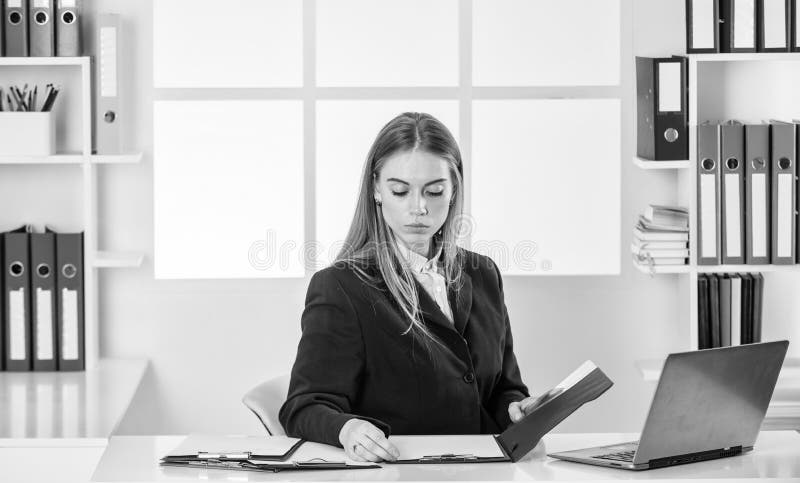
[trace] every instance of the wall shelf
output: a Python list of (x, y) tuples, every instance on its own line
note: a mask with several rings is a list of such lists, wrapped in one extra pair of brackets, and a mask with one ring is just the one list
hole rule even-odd
[(649, 265), (644, 265), (637, 263), (634, 260), (633, 264), (636, 269), (645, 274), (651, 275), (670, 274), (682, 274), (689, 273), (692, 268), (688, 265), (667, 265), (655, 266), (651, 268)]
[[(0, 165), (25, 165), (48, 164), (72, 164), (79, 165), (84, 163), (85, 157), (81, 154), (59, 154), (47, 156), (16, 156), (0, 155)], [(131, 153), (133, 154), (109, 155), (91, 155), (88, 157), (91, 164), (137, 164), (141, 162), (143, 155), (142, 153)]]
[(91, 62), (91, 57), (87, 56), (83, 56), (81, 57), (0, 57), (0, 66), (81, 66), (85, 65), (88, 66)]
[(690, 165), (690, 160), (664, 161), (659, 161), (649, 160), (635, 156), (633, 159), (634, 164), (642, 169), (649, 170), (676, 169), (688, 169)]
[(139, 252), (125, 252), (103, 251), (97, 251), (91, 265), (97, 268), (136, 268), (142, 265), (144, 258), (144, 254)]
[(791, 53), (729, 53), (707, 54), (688, 54), (690, 60), (698, 62), (726, 62), (749, 61), (800, 61), (800, 53), (793, 52)]

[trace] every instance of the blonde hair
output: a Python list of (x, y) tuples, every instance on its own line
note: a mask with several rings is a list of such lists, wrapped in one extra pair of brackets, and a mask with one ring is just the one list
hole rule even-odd
[[(424, 324), (419, 304), (419, 297), (414, 277), (397, 246), (397, 241), (392, 231), (387, 225), (374, 199), (375, 183), (386, 160), (397, 153), (414, 150), (424, 151), (441, 158), (447, 162), (454, 188), (450, 209), (443, 225), (434, 237), (434, 243), (442, 247), (441, 259), (447, 284), (456, 290), (460, 289), (462, 277), (462, 259), (456, 242), (459, 229), (458, 225), (463, 211), (463, 170), (460, 150), (450, 131), (438, 120), (429, 114), (412, 112), (406, 112), (389, 121), (381, 130), (374, 141), (365, 161), (355, 213), (343, 247), (334, 264), (348, 264), (366, 284), (379, 288), (385, 288), (407, 319), (409, 324), (401, 334), (410, 333), (427, 348), (431, 349), (431, 343), (442, 344)], [(377, 267), (379, 275), (372, 275), (365, 269), (373, 265)]]

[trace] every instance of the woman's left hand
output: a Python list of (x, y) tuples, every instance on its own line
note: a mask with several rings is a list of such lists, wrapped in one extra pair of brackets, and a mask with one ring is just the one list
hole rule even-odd
[(511, 422), (515, 423), (519, 421), (524, 417), (532, 412), (546, 402), (555, 397), (564, 390), (561, 388), (555, 388), (537, 397), (528, 397), (520, 401), (513, 402), (509, 404), (508, 411)]

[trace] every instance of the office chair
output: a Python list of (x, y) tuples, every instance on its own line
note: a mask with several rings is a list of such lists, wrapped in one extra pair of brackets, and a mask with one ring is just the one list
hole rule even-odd
[(288, 392), (290, 377), (287, 373), (264, 382), (256, 386), (246, 393), (242, 399), (243, 404), (249, 408), (259, 419), (267, 431), (272, 436), (285, 436), (285, 432), (279, 421), (278, 417), (279, 409), (286, 399)]

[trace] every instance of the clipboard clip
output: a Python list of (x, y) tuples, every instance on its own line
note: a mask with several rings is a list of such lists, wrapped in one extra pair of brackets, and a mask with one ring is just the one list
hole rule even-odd
[(235, 452), (198, 452), (196, 457), (200, 460), (209, 460), (232, 461), (238, 461), (249, 460), (251, 457), (251, 452), (245, 452), (237, 451)]
[(424, 463), (453, 462), (459, 462), (475, 460), (479, 458), (471, 454), (455, 454), (447, 453), (449, 454), (433, 455), (426, 455), (419, 459), (419, 462)]

